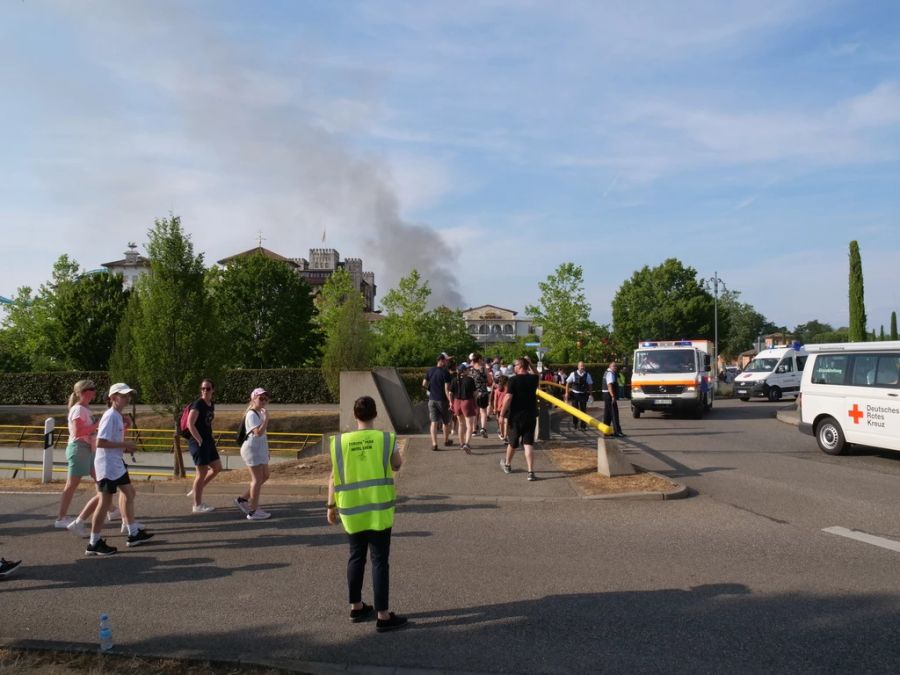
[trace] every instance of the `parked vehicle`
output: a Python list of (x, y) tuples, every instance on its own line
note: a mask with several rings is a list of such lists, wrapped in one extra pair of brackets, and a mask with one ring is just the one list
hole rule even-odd
[(845, 452), (849, 444), (857, 444), (892, 450), (900, 450), (900, 341), (849, 343), (809, 345), (810, 358), (803, 375), (799, 405), (800, 415), (800, 431), (815, 436), (819, 448), (827, 454), (838, 455)]
[(715, 381), (710, 377), (712, 342), (708, 340), (642, 341), (634, 353), (633, 370), (631, 381), (631, 408), (633, 417), (638, 418), (646, 410), (689, 413), (699, 418), (713, 406)]
[(749, 401), (751, 397), (763, 397), (771, 401), (778, 401), (785, 397), (795, 398), (799, 395), (801, 378), (808, 356), (807, 352), (798, 342), (791, 346), (761, 350), (734, 381), (734, 394), (743, 401)]

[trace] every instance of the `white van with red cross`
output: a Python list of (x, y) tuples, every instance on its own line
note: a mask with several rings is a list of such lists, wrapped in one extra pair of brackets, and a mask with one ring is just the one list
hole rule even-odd
[(844, 454), (850, 444), (900, 451), (900, 341), (876, 342), (809, 345), (805, 347), (810, 356), (803, 373), (799, 403), (800, 431), (813, 435), (822, 451), (832, 455)]

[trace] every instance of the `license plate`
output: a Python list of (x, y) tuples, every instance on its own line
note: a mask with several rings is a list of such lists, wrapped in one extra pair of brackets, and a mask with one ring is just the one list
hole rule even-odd
[(657, 399), (653, 401), (654, 405), (672, 405), (673, 401), (669, 399)]
[(739, 394), (746, 394), (747, 392), (747, 390), (743, 389), (738, 389), (737, 392)]

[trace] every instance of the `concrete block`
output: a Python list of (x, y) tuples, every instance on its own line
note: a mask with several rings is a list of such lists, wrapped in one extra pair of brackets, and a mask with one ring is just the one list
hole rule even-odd
[(601, 436), (597, 442), (598, 466), (598, 473), (609, 477), (623, 475), (633, 475), (637, 472), (632, 464), (626, 460), (619, 448), (617, 440), (613, 437), (607, 436)]
[(379, 368), (374, 370), (356, 371), (340, 371), (339, 431), (343, 432), (355, 430), (356, 424), (353, 415), (353, 404), (358, 397), (366, 395), (371, 396), (375, 401), (378, 413), (373, 425), (376, 429), (398, 433), (422, 433), (422, 428), (414, 414), (410, 399), (396, 369), (392, 368)]

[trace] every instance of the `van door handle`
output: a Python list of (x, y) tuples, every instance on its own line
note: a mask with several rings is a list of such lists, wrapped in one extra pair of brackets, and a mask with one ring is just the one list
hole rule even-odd
[(888, 393), (888, 396), (895, 397), (899, 396), (898, 395), (897, 393)]

